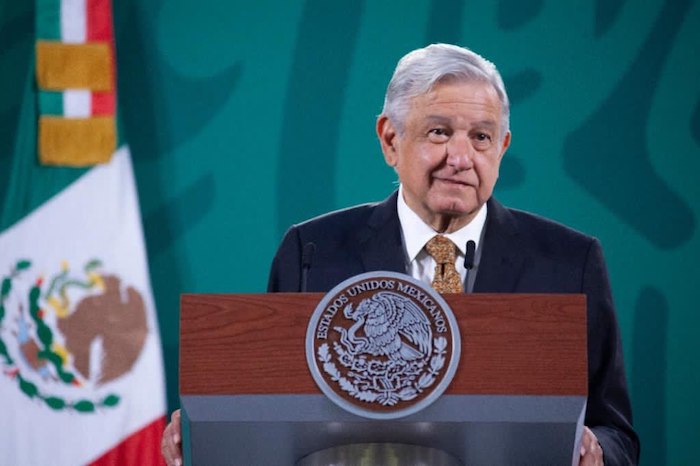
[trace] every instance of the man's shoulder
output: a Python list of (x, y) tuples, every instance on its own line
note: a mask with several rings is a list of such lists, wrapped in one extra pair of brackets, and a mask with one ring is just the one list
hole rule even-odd
[(507, 208), (512, 215), (517, 218), (520, 223), (530, 227), (539, 231), (551, 232), (553, 234), (563, 235), (572, 239), (577, 239), (590, 241), (592, 236), (565, 224), (547, 217), (528, 211), (512, 208)]
[(383, 201), (365, 203), (329, 212), (312, 218), (292, 226), (292, 228), (310, 234), (324, 234), (330, 232), (348, 231), (360, 227), (376, 225), (378, 226), (396, 216), (396, 192)]
[(496, 218), (496, 222), (502, 227), (510, 230), (531, 245), (549, 250), (553, 248), (565, 250), (569, 249), (588, 248), (593, 242), (597, 241), (593, 236), (560, 222), (532, 212), (510, 207), (506, 207), (496, 202), (490, 206), (489, 213), (493, 213)]
[(307, 290), (321, 291), (328, 290), (348, 277), (370, 270), (397, 270), (403, 266), (400, 242), (400, 231), (396, 208), (396, 196), (394, 192), (386, 201), (358, 205), (324, 214), (294, 225), (288, 230), (276, 254), (271, 271), (269, 289), (275, 291), (300, 290), (299, 266), (306, 246), (313, 243), (313, 272), (309, 276)]
[(381, 203), (373, 202), (371, 203), (366, 203), (344, 208), (329, 212), (316, 216), (294, 225), (294, 227), (306, 230), (323, 229), (331, 227), (335, 225), (346, 225), (349, 223), (357, 223), (370, 217), (375, 208)]

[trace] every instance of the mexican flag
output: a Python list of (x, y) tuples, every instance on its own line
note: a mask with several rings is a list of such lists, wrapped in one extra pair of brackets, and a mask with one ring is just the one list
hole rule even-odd
[(36, 57), (27, 73), (12, 153), (0, 155), (9, 159), (8, 184), (0, 194), (0, 465), (161, 465), (160, 439), (165, 423), (166, 404), (161, 348), (130, 152), (118, 133), (116, 122), (116, 74), (110, 1), (98, 0), (36, 0)]

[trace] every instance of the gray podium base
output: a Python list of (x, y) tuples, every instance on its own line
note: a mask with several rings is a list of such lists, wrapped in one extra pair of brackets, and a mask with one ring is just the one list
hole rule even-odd
[[(368, 443), (388, 443), (421, 446), (439, 450), (455, 458), (460, 464), (472, 466), (525, 465), (577, 465), (586, 398), (581, 396), (445, 395), (424, 410), (404, 418), (388, 421), (366, 419), (342, 410), (322, 395), (240, 395), (236, 396), (182, 396), (184, 457), (186, 465), (219, 465), (292, 466), (310, 455), (338, 446)], [(363, 462), (363, 466), (376, 464)], [(396, 462), (401, 465), (412, 463)]]
[(299, 461), (295, 466), (364, 466), (368, 465), (379, 466), (391, 466), (395, 465), (410, 466), (463, 466), (461, 462), (443, 451), (432, 448), (413, 445), (386, 443), (367, 443), (334, 447), (310, 454)]

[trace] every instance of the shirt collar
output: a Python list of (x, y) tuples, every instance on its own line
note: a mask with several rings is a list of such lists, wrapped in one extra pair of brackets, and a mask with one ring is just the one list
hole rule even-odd
[[(406, 203), (403, 196), (403, 188), (400, 184), (397, 203), (398, 216), (401, 226), (407, 256), (409, 263), (413, 261), (430, 239), (438, 233), (421, 219)], [(457, 231), (443, 235), (450, 239), (457, 247), (462, 256), (465, 254), (466, 244), (470, 239), (475, 242), (476, 249), (478, 249), (481, 236), (485, 223), (487, 215), (487, 206), (484, 204), (472, 221)]]

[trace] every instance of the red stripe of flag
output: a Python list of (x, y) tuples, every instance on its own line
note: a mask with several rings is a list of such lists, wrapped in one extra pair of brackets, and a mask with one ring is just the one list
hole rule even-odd
[(164, 416), (155, 421), (129, 436), (117, 445), (97, 459), (89, 464), (92, 466), (128, 466), (132, 465), (145, 466), (165, 466), (165, 462), (160, 451), (161, 438), (164, 430), (166, 421)]
[(110, 52), (110, 56), (112, 83), (113, 83), (112, 92), (93, 92), (91, 102), (91, 115), (114, 115), (116, 108), (116, 68), (112, 6), (111, 0), (86, 0), (87, 27), (87, 41), (109, 42)]
[(115, 93), (111, 92), (93, 92), (92, 95), (91, 105), (92, 109), (92, 115), (97, 116), (105, 116), (114, 115), (116, 107), (115, 102)]
[(87, 22), (87, 42), (100, 41), (113, 42), (112, 7), (111, 0), (87, 0), (86, 4)]

